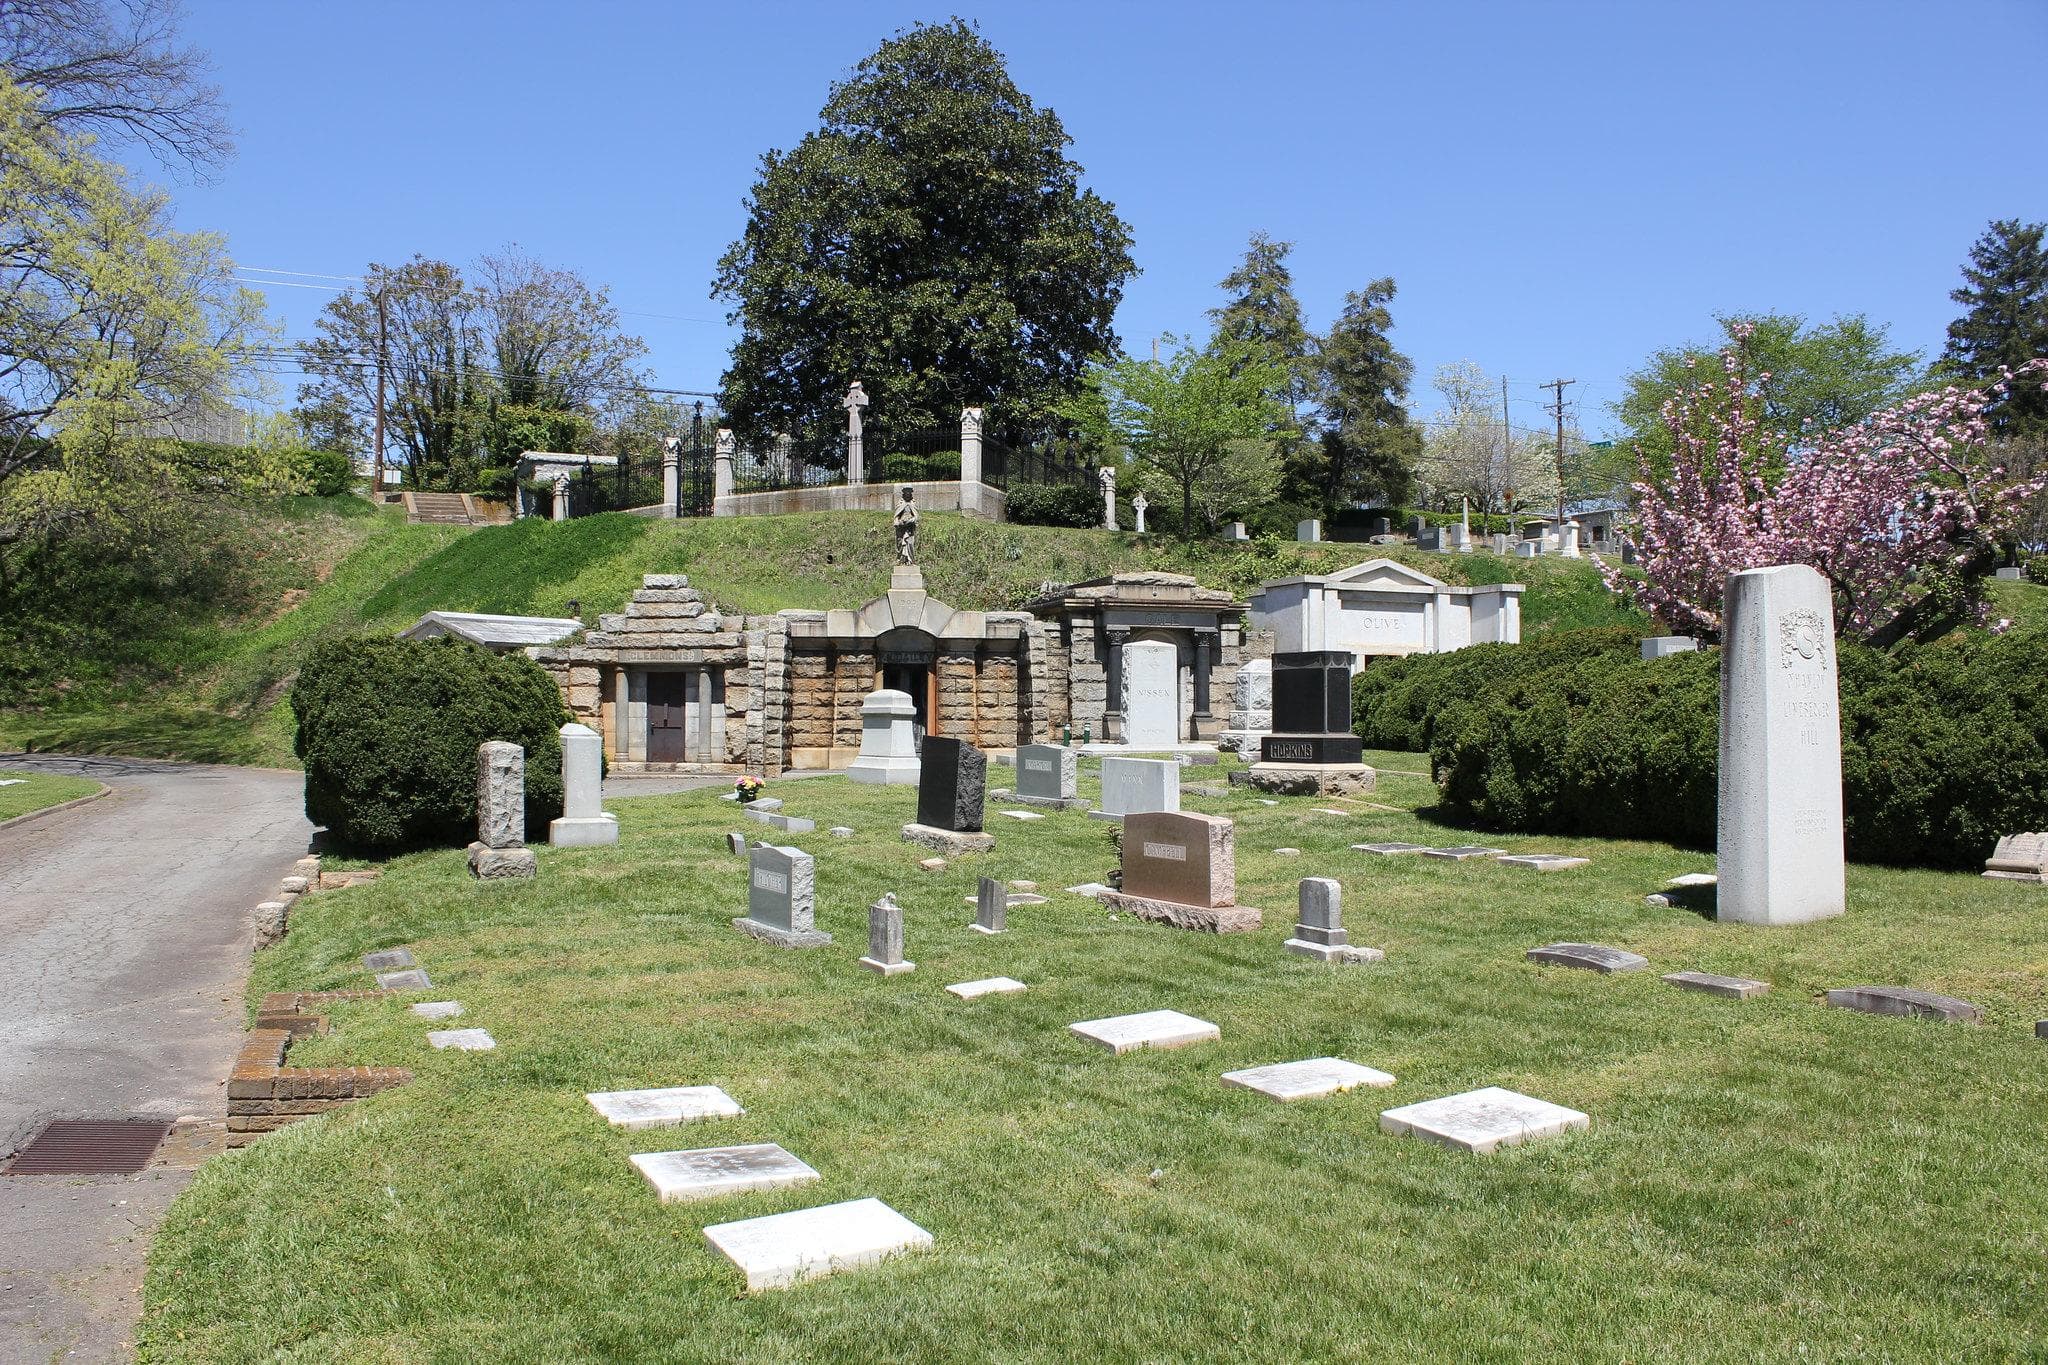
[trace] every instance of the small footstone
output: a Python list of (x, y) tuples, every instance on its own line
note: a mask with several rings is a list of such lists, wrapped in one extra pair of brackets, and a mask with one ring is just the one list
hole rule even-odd
[(1763, 981), (1691, 971), (1683, 971), (1664, 975), (1661, 979), (1669, 984), (1683, 989), (1710, 994), (1724, 998), (1743, 1000), (1760, 996), (1770, 989), (1769, 984)]
[(827, 831), (831, 837), (844, 839), (853, 837), (855, 832), (852, 828), (843, 826), (834, 826)]
[(2048, 1039), (2048, 1020), (2037, 1021), (2035, 1028), (2035, 1034), (2038, 1039)]
[(691, 1150), (633, 1154), (630, 1161), (656, 1190), (662, 1203), (686, 1202), (760, 1190), (783, 1188), (818, 1181), (820, 1174), (777, 1144), (762, 1143)]
[(744, 835), (733, 832), (727, 835), (729, 853), (737, 855), (746, 855), (748, 848), (748, 842)]
[(1020, 821), (1035, 821), (1045, 818), (1043, 814), (1035, 811), (1015, 810), (1004, 809), (998, 813), (1010, 818)]
[(947, 992), (963, 1000), (973, 1000), (985, 995), (1023, 992), (1027, 989), (1025, 983), (1006, 977), (998, 977), (951, 985), (946, 987)]
[(1524, 954), (1527, 960), (1542, 964), (1585, 968), (1605, 974), (1637, 970), (1648, 966), (1648, 959), (1640, 955), (1604, 945), (1570, 942), (1553, 944), (1529, 950)]
[(435, 1049), (453, 1049), (467, 1051), (482, 1051), (496, 1049), (495, 1039), (481, 1027), (450, 1030), (432, 1031), (426, 1035), (429, 1042)]
[(530, 879), (537, 875), (537, 860), (533, 850), (525, 847), (495, 849), (479, 844), (472, 845), (469, 851), (468, 865), (472, 876), (481, 881), (498, 881)]
[(1468, 845), (1443, 848), (1427, 848), (1422, 850), (1422, 856), (1453, 861), (1481, 858), (1493, 858), (1504, 854), (1505, 850), (1483, 846)]
[(1224, 1073), (1221, 1079), (1225, 1086), (1246, 1089), (1281, 1102), (1321, 1097), (1363, 1086), (1382, 1087), (1394, 1084), (1396, 1078), (1387, 1073), (1342, 1059), (1326, 1057), (1278, 1064)]
[(1069, 893), (1093, 899), (1099, 897), (1101, 893), (1111, 890), (1108, 886), (1095, 882), (1088, 882), (1067, 887), (1064, 889)]
[(1522, 867), (1544, 872), (1562, 870), (1587, 865), (1591, 859), (1561, 855), (1530, 854), (1502, 856), (1496, 860), (1503, 865)]
[(588, 1093), (585, 1098), (613, 1127), (636, 1130), (741, 1116), (745, 1111), (721, 1088), (713, 1086), (659, 1088), (629, 1091)]
[(1261, 798), (1259, 804), (1270, 807), (1275, 807), (1280, 803), (1274, 799)]
[(1827, 1003), (1832, 1006), (1879, 1014), (1936, 1019), (1952, 1022), (1981, 1023), (1982, 1013), (1980, 1008), (1966, 1001), (1915, 988), (1892, 986), (1862, 986), (1829, 990), (1826, 995)]
[(431, 988), (431, 982), (424, 970), (415, 968), (405, 970), (376, 973), (375, 979), (379, 989), (398, 991), (421, 990)]
[(1387, 843), (1368, 843), (1351, 845), (1351, 849), (1382, 856), (1389, 856), (1429, 852), (1428, 846), (1401, 842), (1389, 842)]
[(362, 962), (365, 969), (374, 973), (412, 967), (418, 964), (408, 949), (402, 947), (374, 952), (363, 955)]
[(1302, 851), (1298, 848), (1290, 847), (1281, 847), (1271, 851), (1278, 856), (1300, 856)]
[(1341, 817), (1349, 817), (1351, 812), (1335, 808), (1311, 808), (1312, 813)]
[(1497, 1087), (1487, 1087), (1457, 1095), (1382, 1111), (1381, 1130), (1396, 1135), (1409, 1134), (1472, 1153), (1484, 1154), (1531, 1139), (1590, 1127), (1587, 1114)]
[(920, 860), (918, 866), (923, 870), (929, 872), (943, 871), (948, 864), (944, 858), (933, 857)]
[(743, 1273), (748, 1291), (787, 1287), (801, 1280), (874, 1264), (896, 1254), (931, 1246), (932, 1236), (878, 1199), (869, 1198), (711, 1226), (703, 1230), (707, 1242)]
[(431, 1020), (439, 1020), (457, 1017), (463, 1014), (464, 1010), (460, 1002), (454, 1001), (417, 1002), (409, 1007), (412, 1015)]
[(1170, 1049), (1220, 1039), (1220, 1029), (1215, 1025), (1173, 1010), (1159, 1010), (1081, 1022), (1070, 1025), (1070, 1033), (1102, 1045), (1116, 1055), (1142, 1049)]
[(1714, 873), (1688, 873), (1669, 879), (1665, 885), (1681, 888), (1718, 885), (1718, 878)]
[(759, 798), (743, 805), (743, 809), (752, 812), (761, 812), (765, 813), (778, 811), (782, 809), (784, 802), (778, 798)]

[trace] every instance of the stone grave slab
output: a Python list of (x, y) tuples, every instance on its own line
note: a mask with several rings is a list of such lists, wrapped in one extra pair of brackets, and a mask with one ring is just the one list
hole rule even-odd
[(852, 828), (843, 826), (832, 826), (827, 831), (830, 836), (836, 838), (850, 838), (854, 836), (855, 832)]
[(1676, 888), (1691, 888), (1717, 885), (1719, 877), (1711, 873), (1688, 873), (1669, 879), (1665, 885)]
[(1070, 1024), (1070, 1033), (1100, 1044), (1116, 1055), (1143, 1049), (1172, 1049), (1220, 1039), (1220, 1029), (1215, 1025), (1174, 1010), (1157, 1010)]
[(1999, 839), (1992, 857), (1987, 861), (1982, 875), (1989, 878), (2048, 884), (2048, 833), (2031, 832), (2004, 836)]
[(742, 1272), (749, 1292), (786, 1287), (802, 1280), (874, 1264), (891, 1256), (932, 1246), (932, 1236), (878, 1199), (869, 1198), (706, 1227), (705, 1241)]
[(1099, 899), (1102, 893), (1109, 891), (1113, 888), (1097, 882), (1088, 882), (1064, 888), (1068, 893), (1094, 899)]
[(1312, 813), (1343, 818), (1348, 818), (1354, 813), (1343, 809), (1318, 807), (1310, 809)]
[(816, 831), (816, 822), (808, 818), (787, 816), (774, 811), (761, 811), (750, 806), (743, 808), (751, 819), (785, 833), (806, 833)]
[(1678, 988), (1730, 999), (1744, 1000), (1757, 997), (1769, 991), (1769, 983), (1757, 980), (1693, 971), (1683, 971), (1664, 975), (1661, 980)]
[(1180, 766), (1176, 761), (1114, 756), (1105, 756), (1101, 762), (1101, 807), (1088, 813), (1092, 818), (1119, 819), (1134, 813), (1161, 811), (1178, 811), (1180, 807)]
[(1476, 845), (1451, 846), (1453, 847), (1427, 848), (1421, 850), (1422, 856), (1444, 860), (1457, 861), (1480, 858), (1494, 858), (1504, 854), (1507, 850)]
[(1503, 865), (1527, 868), (1543, 872), (1562, 870), (1587, 865), (1591, 859), (1582, 857), (1542, 854), (1525, 854), (1521, 855), (1504, 855), (1495, 860)]
[(1324, 1057), (1270, 1065), (1224, 1073), (1221, 1079), (1226, 1087), (1246, 1089), (1280, 1102), (1322, 1097), (1359, 1087), (1385, 1087), (1395, 1083), (1396, 1078), (1390, 1074), (1339, 1058)]
[(752, 801), (743, 804), (743, 809), (750, 812), (758, 812), (767, 813), (779, 811), (783, 808), (784, 802), (781, 798), (758, 797)]
[(662, 1203), (688, 1202), (754, 1191), (783, 1188), (815, 1182), (821, 1178), (818, 1172), (776, 1143), (761, 1143), (712, 1148), (635, 1154), (629, 1159), (657, 1192)]
[(485, 1030), (478, 1027), (450, 1030), (430, 1031), (427, 1035), (428, 1042), (436, 1049), (450, 1049), (466, 1051), (483, 1051), (496, 1049), (495, 1039)]
[(1352, 850), (1365, 852), (1380, 856), (1393, 856), (1422, 853), (1429, 851), (1428, 846), (1402, 842), (1386, 842), (1355, 844), (1350, 846)]
[(1489, 1087), (1381, 1112), (1381, 1130), (1394, 1135), (1411, 1135), (1468, 1152), (1484, 1154), (1531, 1139), (1557, 1135), (1573, 1129), (1590, 1128), (1590, 1118), (1584, 1113), (1497, 1087)]
[(458, 1017), (464, 1013), (464, 1009), (460, 1002), (454, 1001), (416, 1002), (409, 1007), (413, 1015), (430, 1020), (440, 1020)]
[(629, 1130), (637, 1130), (741, 1116), (745, 1112), (722, 1088), (715, 1086), (692, 1086), (589, 1093), (584, 1097), (611, 1126)]
[(984, 832), (963, 832), (940, 829), (917, 822), (902, 826), (901, 836), (904, 840), (949, 857), (978, 852), (987, 852), (995, 848), (995, 836)]
[(2039, 1039), (2048, 1039), (2048, 1020), (2042, 1020), (2036, 1022), (2035, 1029), (2035, 1036)]
[(408, 949), (402, 947), (363, 954), (362, 961), (364, 969), (375, 973), (413, 967), (418, 964)]
[(1825, 996), (1830, 1006), (1877, 1014), (1935, 1019), (1950, 1022), (1977, 1023), (1982, 1021), (1982, 1011), (1977, 1005), (1955, 998), (1911, 987), (1874, 985), (1829, 990)]
[(1006, 810), (998, 812), (1006, 817), (1025, 822), (1040, 820), (1046, 817), (1041, 812), (1022, 810)]
[(1293, 857), (1302, 855), (1302, 850), (1294, 847), (1280, 847), (1272, 850), (1272, 853), (1277, 856)]
[(425, 970), (415, 968), (405, 970), (381, 972), (374, 974), (379, 990), (404, 991), (430, 989), (432, 984)]
[(986, 995), (1016, 993), (1027, 990), (1026, 984), (1008, 977), (995, 977), (950, 985), (945, 988), (947, 992), (963, 1000), (974, 1000)]
[(762, 843), (749, 850), (748, 915), (732, 920), (734, 927), (754, 937), (787, 948), (811, 948), (831, 943), (831, 936), (814, 928), (815, 861), (810, 854), (795, 848)]
[(1605, 974), (1638, 970), (1648, 966), (1648, 959), (1635, 953), (1604, 945), (1570, 942), (1562, 942), (1528, 950), (1524, 955), (1527, 960), (1535, 963), (1589, 969)]

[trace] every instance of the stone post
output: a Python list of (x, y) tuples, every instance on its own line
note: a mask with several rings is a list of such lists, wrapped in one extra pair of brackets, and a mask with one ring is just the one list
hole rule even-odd
[(865, 483), (864, 444), (862, 411), (870, 402), (859, 381), (853, 381), (842, 404), (847, 413), (847, 484), (852, 487)]
[[(1211, 704), (1211, 678), (1212, 656), (1220, 642), (1220, 637), (1215, 631), (1197, 631), (1193, 636), (1193, 661), (1192, 676), (1194, 717), (1198, 720), (1212, 719)], [(1188, 738), (1200, 738), (1198, 726), (1195, 733)]]
[(731, 430), (721, 428), (716, 431), (714, 450), (714, 473), (713, 492), (714, 500), (731, 497), (734, 490), (734, 463), (736, 448), (735, 438)]
[(976, 919), (970, 928), (987, 936), (1006, 932), (1007, 888), (995, 879), (984, 876), (979, 879), (976, 900), (977, 910)]
[(565, 473), (558, 473), (553, 477), (552, 520), (559, 522), (570, 519), (569, 494), (570, 476)]
[(1717, 919), (1764, 925), (1800, 923), (1844, 914), (1845, 891), (1839, 707), (1831, 596), (1828, 580), (1810, 566), (1788, 565), (1742, 571), (1729, 578), (1724, 603), (1717, 849), (1718, 857)]
[(510, 742), (489, 741), (479, 745), (477, 799), (478, 839), (469, 848), (469, 867), (472, 875), (481, 880), (520, 879), (534, 877), (537, 863), (532, 852), (524, 846), (525, 822), (524, 747)]
[(983, 479), (983, 453), (982, 446), (983, 408), (969, 407), (961, 410), (959, 436), (961, 463), (960, 473), (962, 511), (981, 511), (980, 491)]
[(1135, 516), (1135, 533), (1141, 535), (1147, 533), (1146, 514), (1149, 507), (1149, 502), (1141, 490), (1134, 498), (1132, 504)]
[(549, 823), (549, 843), (556, 847), (604, 846), (618, 843), (618, 821), (602, 810), (602, 740), (596, 731), (579, 723), (569, 723), (560, 728), (564, 798), (563, 816)]
[(680, 496), (680, 455), (681, 443), (679, 438), (671, 436), (663, 439), (662, 444), (663, 494), (664, 504), (662, 516), (671, 518), (677, 515)]
[(1580, 533), (1580, 525), (1575, 519), (1565, 523), (1561, 531), (1559, 541), (1559, 553), (1561, 557), (1572, 558), (1581, 557), (1579, 537)]
[(1116, 472), (1113, 466), (1101, 466), (1097, 474), (1104, 502), (1104, 509), (1102, 529), (1113, 531), (1119, 530), (1116, 512)]

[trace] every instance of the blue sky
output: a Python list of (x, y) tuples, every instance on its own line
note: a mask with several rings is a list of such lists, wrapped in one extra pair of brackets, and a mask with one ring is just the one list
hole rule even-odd
[[(1542, 422), (1540, 383), (1562, 375), (1596, 435), (1621, 378), (1655, 348), (1710, 335), (1715, 311), (1866, 312), (1907, 348), (1938, 351), (1967, 247), (1992, 217), (2048, 218), (2048, 141), (2040, 137), (2041, 88), (2025, 69), (2048, 47), (2048, 2), (1968, 3), (1134, 4), (1099, 2), (964, 5), (1027, 94), (1062, 117), (1087, 181), (1132, 224), (1139, 267), (1116, 319), (1127, 349), (1143, 354), (1159, 332), (1207, 334), (1205, 313), (1254, 229), (1293, 242), (1297, 290), (1312, 327), (1327, 326), (1346, 292), (1384, 274), (1397, 279), (1395, 341), (1417, 363), (1417, 412), (1436, 405), (1427, 380), (1437, 365), (1468, 358), (1511, 378), (1516, 423)], [(896, 28), (956, 11), (898, 4), (267, 4), (190, 0), (187, 35), (210, 52), (240, 138), (240, 153), (214, 185), (174, 185), (182, 226), (224, 231), (238, 260), (311, 284), (421, 252), (462, 263), (510, 243), (609, 286), (662, 386), (715, 389), (732, 336), (708, 290), (717, 256), (738, 235), (759, 156), (810, 132), (830, 86)], [(324, 291), (277, 287), (268, 297), (291, 337), (308, 336)]]

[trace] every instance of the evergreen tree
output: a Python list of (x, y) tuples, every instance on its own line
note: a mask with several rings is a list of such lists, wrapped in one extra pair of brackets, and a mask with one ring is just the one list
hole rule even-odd
[(1391, 277), (1371, 281), (1364, 290), (1347, 293), (1342, 313), (1318, 345), (1318, 414), (1322, 428), (1314, 475), (1315, 499), (1327, 515), (1347, 507), (1373, 502), (1396, 506), (1407, 501), (1421, 447), (1420, 432), (1410, 421), (1406, 405), (1414, 364), (1395, 348), (1388, 334), (1393, 324), (1389, 307), (1397, 289)]
[(1273, 241), (1263, 232), (1253, 233), (1242, 262), (1218, 286), (1229, 295), (1229, 302), (1209, 312), (1215, 325), (1211, 347), (1219, 353), (1228, 347), (1244, 356), (1244, 363), (1278, 366), (1282, 381), (1271, 396), (1291, 412), (1297, 412), (1309, 397), (1313, 379), (1312, 340), (1304, 324), (1286, 259), (1294, 243)]
[(743, 329), (724, 379), (724, 409), (735, 426), (750, 435), (836, 430), (845, 424), (839, 400), (856, 379), (870, 396), (871, 449), (880, 450), (890, 433), (955, 423), (963, 406), (988, 405), (1004, 426), (1036, 426), (1077, 390), (1089, 358), (1118, 352), (1112, 319), (1126, 282), (1135, 274), (1128, 228), (1108, 201), (1079, 186), (1081, 168), (1064, 154), (1070, 140), (1054, 112), (1036, 107), (1012, 82), (1001, 56), (967, 22), (906, 29), (885, 43), (831, 91), (818, 128), (791, 150), (764, 155), (742, 238), (721, 257), (714, 295), (734, 301), (732, 318)]
[[(1950, 299), (1966, 308), (1964, 315), (1949, 325), (1941, 369), (1957, 379), (1993, 381), (2002, 366), (2015, 369), (2030, 360), (2048, 355), (2048, 249), (2044, 249), (2044, 224), (2023, 224), (2015, 219), (1995, 220), (1973, 245), (1963, 273), (1967, 285), (1951, 292)], [(2004, 435), (2034, 434), (2048, 428), (2048, 395), (2031, 386), (2014, 391), (1989, 411), (1994, 430)]]

